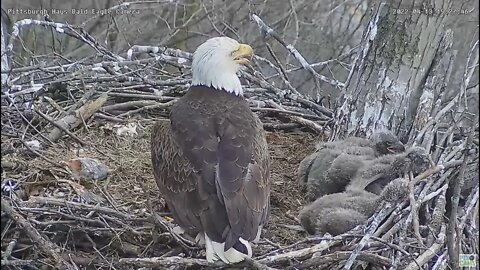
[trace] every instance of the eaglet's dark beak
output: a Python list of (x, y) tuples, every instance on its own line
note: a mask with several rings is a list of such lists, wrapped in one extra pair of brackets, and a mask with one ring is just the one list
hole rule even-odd
[(400, 153), (405, 151), (405, 146), (400, 142), (396, 143), (395, 143), (388, 147), (387, 149), (390, 153), (394, 154), (396, 153)]

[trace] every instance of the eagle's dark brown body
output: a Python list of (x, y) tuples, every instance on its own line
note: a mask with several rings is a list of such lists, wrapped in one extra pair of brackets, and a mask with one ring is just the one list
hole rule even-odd
[(193, 86), (172, 108), (169, 121), (158, 121), (153, 130), (151, 144), (154, 175), (158, 185), (166, 200), (176, 222), (191, 234), (204, 233), (215, 242), (225, 243), (225, 251), (237, 244), (239, 236), (248, 241), (254, 240), (257, 236), (260, 226), (266, 222), (269, 206), (269, 158), (265, 136), (262, 124), (243, 98), (223, 91), (201, 86)]

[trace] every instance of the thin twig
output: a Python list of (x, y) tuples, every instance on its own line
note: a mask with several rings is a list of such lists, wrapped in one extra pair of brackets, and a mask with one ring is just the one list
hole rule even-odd
[(25, 231), (36, 245), (43, 253), (52, 258), (56, 265), (58, 267), (70, 270), (77, 270), (74, 266), (64, 260), (60, 254), (61, 249), (57, 245), (46, 239), (42, 237), (38, 231), (21, 215), (11, 206), (10, 202), (6, 201), (5, 199), (1, 198), (1, 209), (14, 220), (19, 227)]

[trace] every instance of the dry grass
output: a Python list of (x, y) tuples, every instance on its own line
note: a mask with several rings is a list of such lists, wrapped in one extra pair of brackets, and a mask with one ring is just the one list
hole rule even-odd
[(299, 224), (293, 220), (302, 206), (307, 204), (304, 195), (299, 188), (296, 179), (296, 171), (299, 163), (305, 156), (313, 151), (314, 147), (314, 137), (306, 133), (284, 133), (276, 132), (274, 133), (268, 133), (267, 138), (269, 144), (272, 161), (271, 175), (272, 187), (272, 194), (271, 198), (272, 210), (270, 214), (270, 220), (268, 229), (265, 234), (266, 237), (276, 243), (283, 244), (291, 244), (304, 237), (304, 235), (280, 226), (285, 224), (292, 225)]

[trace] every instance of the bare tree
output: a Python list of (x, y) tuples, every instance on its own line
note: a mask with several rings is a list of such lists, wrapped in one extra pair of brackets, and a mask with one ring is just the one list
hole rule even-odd
[(3, 73), (3, 71), (7, 72), (11, 67), (11, 58), (6, 52), (7, 47), (9, 38), (9, 31), (8, 29), (10, 25), (9, 17), (3, 9), (1, 11), (1, 53), (2, 51), (1, 58), (1, 68), (2, 72), (1, 76), (2, 94), (5, 90), (2, 88), (6, 87), (8, 75), (7, 73)]
[(399, 131), (403, 141), (407, 141), (414, 128), (417, 132), (427, 122), (436, 100), (447, 83), (449, 78), (448, 70), (442, 64), (445, 59), (449, 60), (453, 34), (451, 30), (445, 27), (447, 20), (451, 19), (450, 13), (441, 11), (451, 9), (451, 1), (433, 1), (430, 6), (426, 4), (418, 6), (414, 2), (402, 0), (396, 4), (386, 1), (379, 1), (375, 7), (368, 27), (364, 34), (362, 51), (359, 51), (344, 91), (337, 114), (339, 123), (337, 132), (346, 132), (352, 133), (370, 131), (376, 128), (387, 128)]

